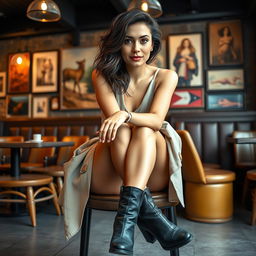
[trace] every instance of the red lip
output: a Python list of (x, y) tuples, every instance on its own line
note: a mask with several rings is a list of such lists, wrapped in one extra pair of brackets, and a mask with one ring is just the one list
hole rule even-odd
[(142, 56), (131, 56), (130, 58), (134, 61), (138, 61), (142, 59)]

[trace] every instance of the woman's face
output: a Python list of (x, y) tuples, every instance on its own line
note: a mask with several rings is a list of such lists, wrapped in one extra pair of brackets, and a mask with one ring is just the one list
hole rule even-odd
[(146, 63), (150, 56), (150, 52), (153, 50), (153, 46), (152, 37), (150, 29), (145, 23), (141, 22), (140, 23), (136, 23), (129, 26), (126, 35), (124, 42), (121, 48), (121, 54), (124, 61), (128, 66), (141, 66), (141, 65)]
[(190, 41), (186, 39), (185, 41), (184, 39), (183, 46), (183, 47), (188, 48), (190, 44), (189, 42)]

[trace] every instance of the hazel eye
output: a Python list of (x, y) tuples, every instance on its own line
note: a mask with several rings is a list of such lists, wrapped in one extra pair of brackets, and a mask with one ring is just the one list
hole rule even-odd
[(149, 42), (149, 39), (145, 38), (144, 38), (142, 39), (141, 40), (141, 44), (145, 44)]
[(124, 44), (131, 44), (132, 42), (132, 40), (127, 38), (124, 40)]

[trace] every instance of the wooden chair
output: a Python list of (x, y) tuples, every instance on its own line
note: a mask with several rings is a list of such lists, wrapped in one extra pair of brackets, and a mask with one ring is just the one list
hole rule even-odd
[[(1, 164), (3, 164), (10, 161), (10, 149), (6, 148), (0, 148), (0, 171), (1, 169)], [(22, 136), (0, 136), (0, 141), (3, 142), (22, 142), (24, 141), (24, 137)]]
[[(80, 252), (80, 256), (88, 256), (89, 243), (90, 231), (90, 225), (91, 221), (92, 209), (98, 210), (109, 211), (116, 211), (118, 208), (119, 199), (119, 195), (91, 194), (84, 212), (83, 221), (81, 229)], [(168, 192), (156, 192), (151, 194), (157, 206), (162, 209), (165, 209), (166, 215), (173, 223), (177, 224), (176, 215), (176, 207), (179, 203), (178, 201), (168, 202)], [(170, 256), (179, 256), (179, 250), (177, 249), (170, 252)]]
[[(36, 167), (40, 167), (44, 166), (44, 158), (47, 157), (53, 157), (55, 153), (55, 147), (50, 147), (52, 148), (31, 148), (29, 154), (28, 162), (21, 162), (20, 165), (21, 170), (26, 171), (30, 170), (32, 168)], [(53, 142), (57, 141), (57, 137), (55, 136), (42, 136), (42, 140), (48, 142)], [(10, 168), (10, 164), (8, 163), (4, 164), (3, 163), (0, 167), (3, 170), (9, 170)]]
[(185, 209), (187, 218), (192, 220), (209, 223), (220, 223), (228, 221), (232, 219), (233, 211), (233, 182), (235, 179), (235, 173), (227, 170), (218, 169), (204, 168), (194, 143), (188, 131), (184, 130), (179, 130), (178, 133), (182, 140), (182, 170), (185, 186)]
[(254, 183), (254, 185), (251, 189), (252, 207), (251, 225), (255, 225), (256, 223), (256, 169), (251, 170), (247, 171), (245, 179), (243, 193), (242, 198), (242, 202), (244, 205), (247, 195), (249, 189), (250, 191), (250, 187), (251, 183)]
[[(0, 202), (13, 203), (26, 203), (28, 207), (32, 225), (34, 228), (36, 225), (36, 209), (35, 205), (36, 203), (52, 199), (58, 215), (60, 215), (60, 209), (55, 188), (53, 184), (53, 178), (49, 176), (44, 175), (32, 174), (24, 174), (17, 178), (5, 175), (0, 177), (0, 188), (8, 188), (8, 190), (4, 190), (0, 192)], [(16, 188), (25, 188), (26, 191), (23, 193)], [(48, 195), (45, 195), (45, 192), (48, 192)], [(17, 198), (18, 195), (21, 199)], [(14, 194), (14, 198), (9, 196), (13, 196)], [(33, 189), (36, 188), (36, 191)], [(40, 197), (37, 196), (40, 194)]]
[(66, 142), (70, 141), (74, 142), (74, 146), (70, 147), (61, 147), (58, 152), (57, 158), (55, 163), (50, 165), (46, 163), (46, 166), (40, 167), (36, 167), (30, 168), (29, 172), (35, 173), (39, 173), (48, 175), (54, 177), (57, 189), (57, 193), (59, 194), (62, 189), (63, 185), (63, 179), (64, 175), (63, 164), (69, 160), (72, 156), (74, 150), (79, 146), (85, 142), (89, 140), (89, 136), (66, 136), (61, 140)]

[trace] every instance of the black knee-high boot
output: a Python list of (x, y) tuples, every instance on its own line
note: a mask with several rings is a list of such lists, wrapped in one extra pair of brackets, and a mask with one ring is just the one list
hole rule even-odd
[(178, 227), (166, 218), (162, 213), (162, 212), (155, 204), (148, 188), (144, 190), (144, 194), (138, 219), (137, 223), (147, 242), (154, 243), (156, 239), (157, 239), (164, 250), (170, 250), (178, 248), (188, 243), (192, 240), (192, 235), (183, 229)]
[(111, 241), (110, 246), (109, 252), (112, 253), (124, 255), (129, 255), (133, 254), (134, 236), (134, 231), (140, 209), (141, 203), (143, 199), (143, 195), (144, 191), (138, 188), (129, 186), (122, 186), (120, 193), (120, 198), (118, 210), (115, 219), (113, 227), (113, 233)]

